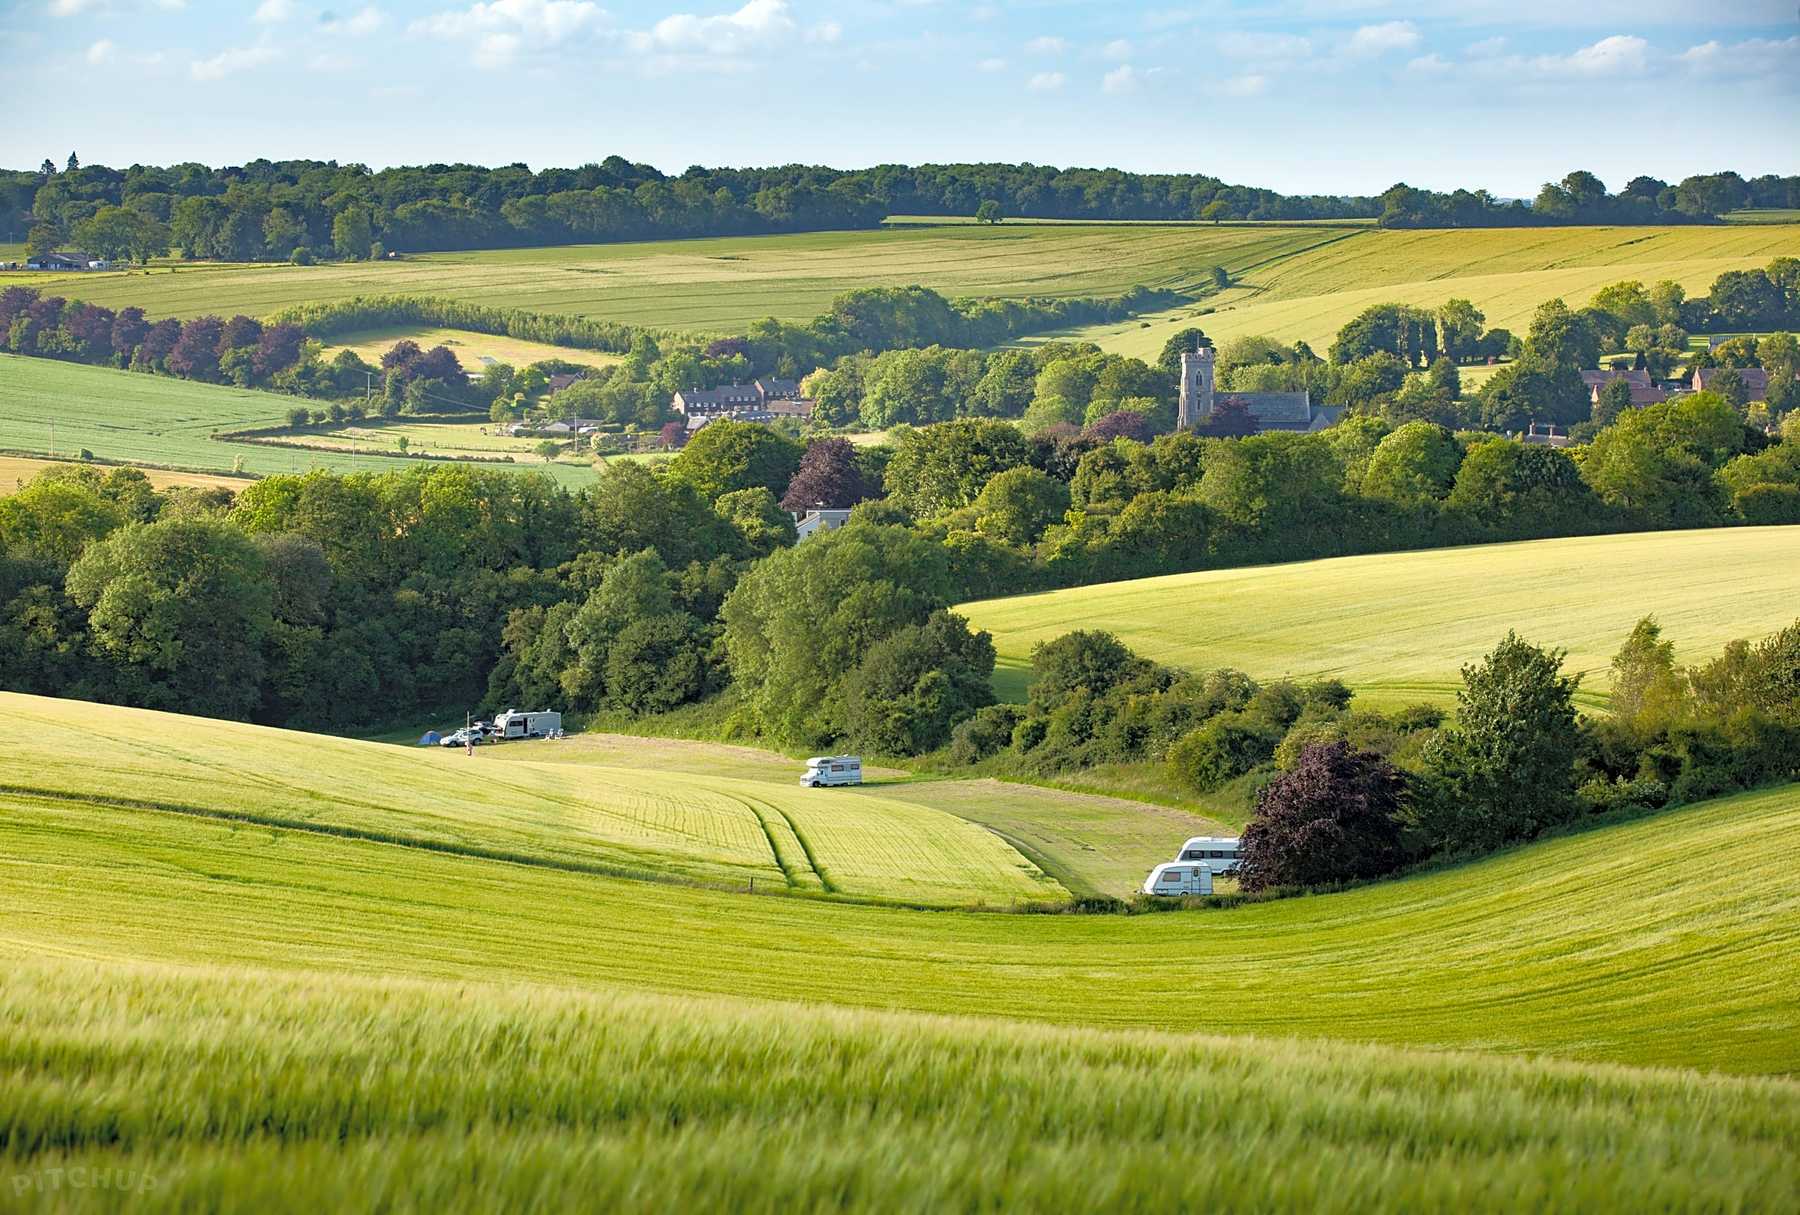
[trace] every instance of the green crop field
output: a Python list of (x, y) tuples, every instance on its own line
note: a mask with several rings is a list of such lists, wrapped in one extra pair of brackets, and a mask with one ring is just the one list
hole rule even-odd
[[(897, 800), (945, 812), (979, 824), (999, 835), (1073, 894), (1125, 897), (1137, 891), (1153, 865), (1173, 858), (1180, 841), (1195, 835), (1232, 833), (1226, 821), (1176, 806), (1135, 801), (1101, 792), (1054, 789), (985, 779), (946, 779), (865, 764), (865, 786), (835, 790), (833, 797)], [(727, 776), (786, 785), (797, 779), (799, 760), (758, 748), (688, 740), (584, 732), (547, 751), (500, 747), (495, 758), (616, 767), (637, 767), (706, 776)]]
[(1536, 305), (1553, 296), (1583, 304), (1597, 288), (1621, 278), (1676, 279), (1697, 294), (1724, 270), (1760, 267), (1779, 255), (1800, 255), (1800, 224), (1726, 226), (1393, 231), (1356, 224), (1161, 225), (1157, 224), (943, 225), (867, 231), (434, 254), (383, 262), (318, 266), (159, 264), (145, 270), (17, 277), (21, 281), (114, 307), (135, 303), (155, 315), (245, 312), (263, 316), (290, 304), (371, 294), (422, 294), (702, 332), (740, 331), (758, 317), (808, 320), (846, 289), (874, 285), (925, 285), (952, 295), (1004, 297), (1109, 295), (1138, 284), (1194, 291), (1214, 264), (1226, 266), (1239, 285), (1204, 302), (1215, 311), (1197, 318), (1197, 306), (1075, 333), (1123, 353), (1153, 357), (1175, 328), (1197, 323), (1219, 339), (1250, 333), (1307, 341), (1322, 351), (1340, 326), (1368, 304), (1392, 301), (1434, 306), (1456, 296), (1471, 298), (1494, 324), (1521, 331)]
[(162, 264), (143, 270), (29, 276), (29, 284), (110, 306), (137, 304), (153, 315), (268, 314), (291, 304), (372, 294), (419, 294), (697, 331), (739, 331), (759, 317), (806, 320), (823, 312), (838, 294), (860, 287), (922, 285), (953, 295), (1016, 297), (1113, 295), (1139, 284), (1193, 289), (1216, 263), (1236, 273), (1340, 239), (1358, 229), (1310, 225), (1278, 226), (1004, 225), (997, 227), (957, 226), (432, 254), (385, 262), (317, 266)]
[[(200, 471), (243, 472), (263, 475), (323, 468), (338, 472), (394, 471), (409, 466), (442, 466), (437, 462), (262, 444), (219, 442), (209, 437), (213, 432), (281, 424), (295, 404), (318, 405), (284, 395), (43, 359), (0, 354), (0, 450), (71, 457), (84, 448), (100, 458)], [(544, 470), (565, 485), (590, 483), (595, 475), (587, 466), (535, 461), (478, 465), (484, 468)]]
[(1252, 334), (1307, 342), (1322, 355), (1339, 328), (1367, 306), (1390, 301), (1434, 308), (1452, 298), (1468, 298), (1485, 313), (1488, 324), (1523, 334), (1536, 307), (1549, 298), (1563, 298), (1572, 308), (1585, 304), (1599, 288), (1622, 279), (1679, 281), (1691, 295), (1704, 294), (1723, 271), (1760, 268), (1778, 256), (1800, 256), (1800, 225), (1769, 224), (1664, 228), (1572, 228), (1402, 231), (1372, 230), (1256, 267), (1229, 291), (1205, 302), (1215, 310), (1202, 317), (1193, 306), (1131, 321), (1087, 328), (1068, 335), (1096, 341), (1111, 351), (1153, 359), (1172, 332), (1197, 324), (1218, 341)]
[[(1203, 1199), (1229, 1171), (1238, 1205), (1332, 1210), (1785, 1209), (1800, 1198), (1790, 1150), (1800, 1124), (1800, 1033), (1791, 1014), (1800, 971), (1800, 787), (1749, 794), (1541, 842), (1470, 863), (1328, 896), (1141, 917), (925, 911), (645, 881), (422, 844), (427, 838), (532, 841), (574, 854), (616, 808), (618, 740), (536, 761), (523, 743), (471, 759), (158, 714), (9, 696), (0, 820), (0, 1128), (0, 1200), (21, 1209), (135, 1206), (160, 1212), (226, 1206), (273, 1210), (661, 1206), (688, 1196), (741, 1210), (1030, 1206), (1144, 1211)], [(666, 821), (653, 798), (690, 803), (703, 750), (664, 747), (640, 756), (638, 821)], [(743, 752), (705, 785), (782, 805), (778, 760)], [(158, 802), (290, 812), (289, 826), (149, 808)], [(939, 782), (891, 785), (841, 802), (874, 812)], [(343, 824), (379, 824), (392, 839), (345, 835)], [(882, 862), (912, 869), (921, 859), (904, 848)]]
[(993, 635), (1000, 660), (996, 683), (1005, 695), (1022, 695), (1032, 646), (1076, 629), (1106, 629), (1151, 659), (1186, 668), (1237, 667), (1259, 678), (1335, 676), (1379, 701), (1451, 700), (1462, 664), (1475, 660), (1512, 628), (1531, 641), (1569, 650), (1568, 669), (1583, 672), (1583, 701), (1603, 705), (1610, 660), (1637, 619), (1654, 613), (1683, 663), (1705, 660), (1733, 639), (1761, 637), (1800, 618), (1800, 526), (1629, 534), (1387, 554), (1166, 576), (967, 604), (957, 610)]
[[(561, 744), (534, 743), (479, 749), (473, 758), (448, 748), (404, 748), (211, 722), (198, 730), (184, 717), (0, 693), (0, 732), (15, 740), (8, 755), (18, 774), (2, 783), (65, 796), (100, 787), (199, 814), (229, 815), (412, 842), (421, 846), (643, 876), (671, 876), (738, 887), (749, 885), (931, 903), (1000, 903), (1066, 897), (1066, 893), (999, 838), (951, 814), (899, 800), (802, 789), (791, 779), (781, 784), (623, 767), (541, 762)], [(250, 754), (256, 763), (230, 784), (210, 783), (206, 774), (228, 769)]]

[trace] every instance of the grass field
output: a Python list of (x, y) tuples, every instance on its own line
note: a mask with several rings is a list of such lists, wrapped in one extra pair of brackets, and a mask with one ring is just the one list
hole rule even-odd
[(335, 339), (324, 349), (327, 359), (341, 349), (350, 349), (372, 364), (379, 365), (381, 357), (399, 341), (410, 338), (426, 350), (441, 345), (453, 350), (465, 371), (478, 376), (489, 362), (502, 362), (518, 367), (545, 360), (556, 359), (598, 367), (622, 362), (621, 356), (553, 345), (521, 339), (445, 328), (393, 327), (343, 335)]
[(1752, 208), (1726, 214), (1723, 218), (1726, 222), (1745, 224), (1800, 224), (1800, 208)]
[[(446, 748), (402, 748), (137, 711), (0, 693), (0, 733), (12, 739), (8, 784), (65, 796), (97, 788), (199, 814), (244, 816), (250, 823), (288, 822), (321, 831), (351, 832), (422, 847), (641, 876), (666, 876), (746, 888), (753, 878), (765, 887), (941, 904), (1009, 903), (1024, 899), (1061, 899), (1066, 893), (1003, 841), (955, 816), (901, 800), (798, 789), (796, 782), (758, 782), (647, 769), (539, 761), (559, 743), (522, 744), (479, 750), (474, 758)], [(228, 783), (213, 779), (253, 755), (256, 763)]]
[(1485, 313), (1488, 324), (1523, 334), (1536, 307), (1549, 298), (1563, 298), (1572, 308), (1585, 304), (1599, 288), (1621, 279), (1678, 280), (1691, 295), (1704, 294), (1721, 272), (1762, 267), (1778, 255), (1800, 255), (1800, 226), (1769, 224), (1681, 228), (1584, 228), (1396, 231), (1370, 230), (1294, 256), (1272, 260), (1246, 274), (1237, 286), (1205, 302), (1215, 311), (1200, 317), (1192, 307), (1063, 335), (1095, 340), (1110, 350), (1152, 360), (1173, 331), (1196, 323), (1218, 341), (1251, 334), (1306, 341), (1322, 355), (1339, 328), (1367, 306), (1390, 301), (1434, 308), (1452, 298), (1469, 298)]
[[(185, 486), (207, 488), (220, 487), (237, 490), (249, 483), (245, 478), (201, 473), (178, 472), (156, 469), (144, 469), (145, 475), (152, 485), (160, 489), (175, 486)], [(28, 482), (44, 469), (68, 466), (66, 462), (35, 458), (0, 455), (0, 495), (11, 492)], [(92, 465), (104, 474), (110, 470), (108, 466)]]
[[(1800, 1035), (1791, 1018), (1800, 947), (1800, 895), (1791, 878), (1800, 857), (1800, 787), (1692, 807), (1515, 850), (1479, 862), (1332, 895), (1201, 912), (1125, 917), (915, 911), (647, 882), (328, 834), (24, 793), (0, 793), (1, 954), (229, 965), (599, 989), (619, 987), (1106, 1026), (1359, 1041), (1757, 1074), (1800, 1073)], [(194, 763), (177, 800), (259, 799), (263, 750), (239, 750), (231, 767)], [(128, 788), (176, 781), (167, 759), (196, 745), (162, 717), (161, 751), (144, 757)], [(315, 787), (361, 790), (361, 773), (321, 748)], [(325, 793), (329, 812), (362, 820), (374, 811)], [(75, 731), (58, 745), (72, 754), (105, 742)], [(85, 787), (119, 789), (96, 763)], [(487, 832), (495, 815), (483, 814), (463, 829)]]
[[(1333, 1210), (1777, 1210), (1800, 1200), (1791, 1151), (1800, 1124), (1800, 1034), (1792, 1009), (1800, 971), (1800, 786), (1695, 805), (1336, 895), (1140, 917), (934, 912), (682, 886), (324, 832), (325, 820), (374, 821), (390, 761), (419, 792), (393, 822), (406, 832), (508, 832), (576, 846), (570, 811), (540, 809), (555, 768), (590, 808), (608, 799), (622, 741), (599, 739), (541, 763), (520, 743), (474, 759), (16, 696), (0, 699), (11, 747), (0, 811), (0, 1203), (23, 1209), (135, 1206), (150, 1210), (671, 1206), (681, 1200), (737, 1209), (1158, 1209), (1212, 1199), (1229, 1173), (1234, 1206)], [(709, 786), (774, 799), (777, 760), (666, 744), (638, 756), (657, 793), (692, 802), (690, 767), (725, 757)], [(199, 803), (300, 807), (312, 826), (274, 826), (85, 800), (80, 790)], [(872, 810), (940, 783), (921, 781), (843, 799)], [(499, 806), (481, 804), (487, 779), (516, 788)], [(17, 792), (25, 773), (66, 795)]]
[(137, 304), (153, 315), (190, 316), (208, 312), (266, 315), (290, 304), (368, 294), (433, 294), (488, 304), (612, 319), (649, 326), (722, 332), (738, 331), (762, 316), (805, 321), (823, 312), (837, 295), (860, 286), (922, 284), (955, 296), (1112, 295), (1139, 284), (1192, 289), (1215, 263), (1241, 274), (1272, 259), (1328, 243), (1356, 230), (1314, 226), (1150, 227), (1139, 225), (940, 226), (936, 227), (434, 254), (388, 262), (302, 267), (278, 265), (156, 265), (147, 270), (30, 276), (30, 284), (111, 306)]
[[(968, 819), (998, 834), (1073, 894), (1124, 897), (1136, 892), (1154, 864), (1172, 859), (1180, 842), (1193, 835), (1230, 833), (1227, 823), (1177, 806), (1130, 800), (1101, 792), (1050, 789), (986, 779), (949, 779), (866, 765), (866, 786), (835, 791), (834, 796), (902, 801)], [(789, 785), (800, 770), (796, 759), (758, 748), (688, 740), (591, 733), (567, 738), (546, 756), (547, 762), (648, 768), (675, 773), (731, 777)], [(538, 752), (500, 747), (493, 756), (510, 761), (526, 757), (538, 762)]]
[(1369, 304), (1392, 301), (1434, 306), (1452, 297), (1468, 297), (1487, 313), (1488, 323), (1521, 331), (1537, 303), (1559, 295), (1575, 306), (1618, 278), (1677, 279), (1692, 293), (1704, 292), (1723, 270), (1760, 267), (1776, 256), (1800, 254), (1800, 225), (1393, 231), (1358, 224), (1224, 225), (1090, 224), (941, 225), (867, 231), (419, 255), (393, 262), (317, 266), (172, 264), (131, 271), (29, 276), (30, 283), (112, 306), (137, 304), (156, 316), (241, 311), (263, 316), (291, 303), (385, 293), (437, 294), (459, 299), (704, 332), (738, 331), (762, 316), (801, 321), (817, 315), (841, 292), (860, 286), (921, 284), (949, 294), (998, 297), (1110, 295), (1139, 284), (1193, 291), (1214, 264), (1226, 266), (1240, 285), (1205, 302), (1214, 312), (1195, 319), (1196, 307), (1076, 333), (1120, 352), (1153, 358), (1176, 327), (1197, 323), (1219, 339), (1250, 333), (1305, 340), (1322, 352), (1340, 325)]
[(1584, 673), (1582, 700), (1591, 706), (1604, 704), (1610, 660), (1637, 619), (1654, 613), (1683, 663), (1707, 659), (1732, 639), (1761, 637), (1800, 618), (1800, 526), (1628, 534), (1366, 556), (1177, 575), (973, 603), (958, 608), (975, 626), (992, 632), (1000, 660), (995, 683), (1004, 695), (1023, 696), (1031, 646), (1078, 628), (1109, 630), (1147, 658), (1190, 669), (1237, 667), (1259, 678), (1335, 676), (1376, 701), (1451, 700), (1463, 663), (1476, 660), (1511, 628), (1535, 643), (1568, 649), (1567, 669)]
[[(50, 360), (0, 354), (0, 450), (70, 457), (83, 448), (102, 458), (192, 470), (262, 474), (302, 472), (318, 467), (338, 472), (368, 471), (385, 472), (419, 465), (442, 466), (437, 462), (256, 444), (218, 442), (208, 437), (217, 431), (281, 424), (295, 404), (317, 405), (288, 396)], [(589, 467), (534, 461), (516, 468), (547, 471), (564, 484), (586, 484), (595, 476)], [(515, 465), (493, 464), (480, 467), (510, 469)]]
[[(324, 445), (346, 452), (395, 451), (398, 438), (406, 437), (413, 453), (451, 456), (511, 456), (521, 468), (539, 469), (547, 464), (535, 450), (539, 438), (506, 435), (494, 424), (471, 416), (469, 420), (399, 419), (368, 419), (326, 429), (310, 430), (297, 439), (311, 446)], [(567, 451), (549, 463), (562, 479), (592, 480), (592, 454)]]

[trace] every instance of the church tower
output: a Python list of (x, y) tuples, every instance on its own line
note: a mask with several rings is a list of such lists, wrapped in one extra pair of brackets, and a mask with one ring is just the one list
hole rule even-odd
[(1181, 374), (1177, 429), (1191, 429), (1206, 422), (1214, 408), (1214, 351), (1209, 347), (1202, 347), (1196, 351), (1183, 352), (1181, 358)]

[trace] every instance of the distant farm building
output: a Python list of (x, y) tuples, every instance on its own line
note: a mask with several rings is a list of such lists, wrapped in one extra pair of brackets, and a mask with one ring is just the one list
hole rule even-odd
[(1579, 373), (1588, 390), (1591, 402), (1598, 403), (1603, 390), (1613, 381), (1622, 381), (1628, 384), (1633, 407), (1639, 408), (1664, 402), (1671, 394), (1652, 380), (1648, 371), (1640, 369), (1622, 369), (1618, 370), (1583, 370)]
[(1722, 391), (1721, 380), (1735, 373), (1744, 390), (1743, 399), (1748, 402), (1766, 401), (1768, 389), (1768, 372), (1762, 368), (1700, 368), (1693, 371), (1692, 384), (1694, 391)]
[(44, 271), (78, 271), (111, 269), (111, 263), (105, 259), (81, 253), (52, 252), (30, 256), (25, 263), (26, 269)]
[(583, 381), (587, 378), (587, 373), (559, 373), (548, 377), (546, 389), (546, 396), (553, 396), (576, 383)]
[(1177, 425), (1180, 430), (1207, 426), (1219, 406), (1228, 403), (1241, 407), (1253, 422), (1257, 431), (1311, 432), (1325, 429), (1338, 421), (1343, 412), (1342, 407), (1314, 406), (1307, 391), (1249, 392), (1214, 393), (1214, 353), (1209, 347), (1184, 353), (1181, 360), (1181, 378)]

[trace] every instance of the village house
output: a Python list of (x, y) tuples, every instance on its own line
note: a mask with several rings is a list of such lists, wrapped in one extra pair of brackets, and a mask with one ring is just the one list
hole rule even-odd
[(801, 397), (798, 382), (773, 378), (760, 378), (749, 384), (729, 384), (710, 389), (689, 389), (676, 392), (671, 401), (672, 410), (685, 419), (687, 429), (691, 431), (719, 418), (766, 424), (780, 418), (808, 419), (812, 415), (813, 402)]
[(1768, 372), (1761, 368), (1734, 368), (1697, 368), (1693, 373), (1691, 382), (1694, 391), (1720, 391), (1720, 380), (1735, 371), (1744, 390), (1744, 401), (1749, 402), (1766, 401), (1768, 389)]
[(1640, 408), (1666, 401), (1671, 394), (1652, 380), (1648, 371), (1641, 369), (1619, 369), (1615, 370), (1583, 370), (1579, 373), (1589, 392), (1590, 401), (1597, 404), (1604, 388), (1613, 381), (1622, 380), (1629, 385), (1632, 407)]
[(797, 542), (803, 541), (815, 535), (842, 527), (847, 523), (851, 513), (850, 509), (823, 508), (794, 513), (796, 518), (796, 532)]
[(1228, 402), (1242, 407), (1254, 421), (1258, 431), (1312, 432), (1322, 430), (1336, 423), (1343, 414), (1342, 407), (1314, 406), (1307, 391), (1237, 392), (1214, 393), (1214, 353), (1209, 347), (1182, 354), (1177, 428), (1188, 429), (1206, 425), (1218, 405)]

